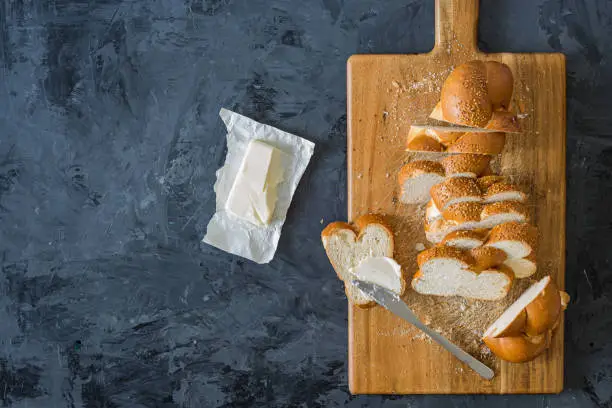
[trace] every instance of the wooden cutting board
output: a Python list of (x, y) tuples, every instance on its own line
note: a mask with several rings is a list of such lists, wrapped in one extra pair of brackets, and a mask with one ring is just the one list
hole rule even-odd
[[(425, 243), (422, 232), (423, 208), (405, 206), (397, 200), (399, 189), (396, 179), (399, 168), (416, 155), (404, 152), (403, 147), (411, 123), (424, 123), (439, 98), (440, 87), (453, 66), (473, 59), (501, 61), (510, 67), (515, 77), (513, 107), (520, 112), (523, 135), (509, 135), (501, 163), (502, 171), (524, 187), (530, 195), (531, 215), (541, 234), (538, 251), (538, 276), (550, 274), (560, 287), (564, 289), (566, 162), (565, 58), (563, 54), (513, 53), (486, 54), (478, 51), (476, 41), (478, 10), (478, 0), (436, 0), (436, 40), (434, 49), (427, 54), (409, 55), (355, 55), (348, 60), (348, 210), (350, 220), (371, 211), (390, 215), (396, 234), (395, 256), (410, 275), (415, 272), (416, 243)], [(531, 363), (509, 364), (490, 357), (497, 377), (491, 382), (482, 379), (440, 347), (419, 335), (406, 323), (380, 307), (364, 310), (352, 306), (349, 311), (349, 385), (352, 393), (397, 394), (450, 393), (559, 393), (563, 386), (563, 323), (557, 331), (550, 349)], [(419, 296), (410, 289), (404, 298), (413, 300)], [(450, 338), (461, 344), (462, 338)]]

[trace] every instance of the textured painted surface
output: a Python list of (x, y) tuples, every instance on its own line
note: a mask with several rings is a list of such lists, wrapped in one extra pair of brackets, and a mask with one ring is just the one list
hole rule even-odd
[[(559, 396), (350, 397), (346, 386), (346, 305), (343, 292), (318, 242), (322, 222), (346, 218), (346, 171), (345, 60), (355, 52), (424, 52), (433, 45), (433, 1), (317, 0), (148, 0), (5, 0), (0, 7), (0, 406), (25, 407), (418, 407), (479, 406), (612, 407), (612, 299), (612, 269), (609, 258), (612, 233), (608, 201), (612, 188), (612, 68), (612, 3), (605, 1), (500, 0), (481, 5), (480, 44), (485, 51), (563, 51), (568, 57), (568, 190), (567, 285), (574, 302), (567, 313), (566, 391)], [(276, 258), (267, 266), (255, 265), (200, 244), (206, 223), (214, 211), (214, 172), (224, 160), (224, 129), (216, 114), (222, 105), (317, 142), (317, 150), (290, 210)]]

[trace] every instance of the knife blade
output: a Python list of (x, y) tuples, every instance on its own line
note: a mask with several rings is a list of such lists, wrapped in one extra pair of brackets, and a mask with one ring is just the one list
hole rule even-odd
[(402, 301), (400, 297), (393, 292), (379, 285), (369, 282), (354, 279), (352, 282), (355, 286), (377, 302), (379, 304), (396, 315), (400, 317), (419, 329), (443, 347), (485, 379), (490, 380), (494, 377), (494, 371), (481, 362), (420, 321), (414, 312)]

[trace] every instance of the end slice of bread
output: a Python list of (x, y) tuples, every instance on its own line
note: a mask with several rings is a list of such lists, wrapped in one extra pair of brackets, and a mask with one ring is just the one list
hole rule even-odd
[(493, 338), (516, 335), (522, 333), (532, 336), (540, 335), (553, 328), (557, 321), (559, 315), (563, 309), (561, 295), (556, 285), (548, 275), (529, 287), (509, 308), (505, 310), (495, 322), (486, 330), (483, 336)]
[(321, 239), (327, 255), (338, 276), (345, 284), (345, 292), (350, 302), (360, 307), (371, 307), (376, 303), (351, 283), (351, 270), (357, 266), (366, 259), (374, 257), (393, 257), (394, 243), (393, 232), (380, 215), (369, 214), (358, 218), (353, 225), (343, 222), (335, 222), (328, 225), (321, 233)]

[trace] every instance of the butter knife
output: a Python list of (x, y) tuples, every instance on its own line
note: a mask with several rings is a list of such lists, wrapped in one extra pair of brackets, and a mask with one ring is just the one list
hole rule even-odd
[(454, 344), (438, 333), (431, 329), (421, 322), (411, 309), (394, 293), (383, 287), (372, 283), (355, 279), (352, 281), (355, 286), (373, 299), (379, 304), (396, 315), (400, 317), (419, 329), (443, 347), (485, 379), (490, 380), (494, 377), (494, 372), (488, 367)]

